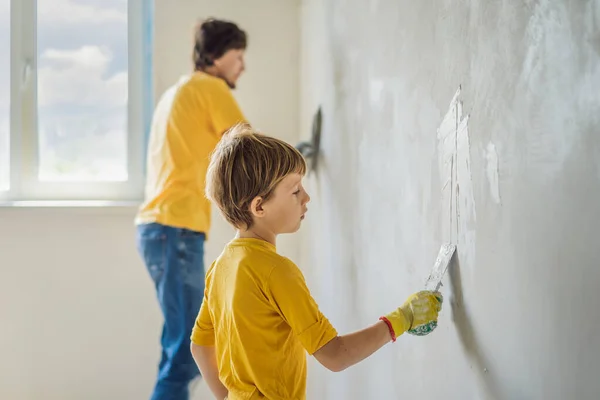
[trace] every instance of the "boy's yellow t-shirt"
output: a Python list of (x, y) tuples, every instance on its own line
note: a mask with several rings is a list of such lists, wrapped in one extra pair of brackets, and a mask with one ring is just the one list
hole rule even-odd
[(303, 274), (292, 261), (278, 254), (274, 245), (258, 239), (236, 238), (227, 245), (222, 253), (207, 272), (204, 299), (191, 335), (191, 342), (201, 346), (215, 346), (220, 379), (229, 391), (229, 400), (247, 399), (300, 400), (306, 399), (306, 352), (312, 354), (337, 336), (337, 332), (326, 317), (321, 313), (306, 284)]
[(196, 231), (208, 233), (211, 220), (211, 205), (204, 193), (205, 187), (205, 179), (211, 153), (224, 133), (237, 123), (245, 122), (245, 118), (225, 81), (202, 72), (196, 72), (190, 76), (185, 77), (165, 92), (158, 103), (153, 118), (148, 146), (145, 197), (136, 217), (136, 224), (155, 222), (170, 226), (185, 228)]

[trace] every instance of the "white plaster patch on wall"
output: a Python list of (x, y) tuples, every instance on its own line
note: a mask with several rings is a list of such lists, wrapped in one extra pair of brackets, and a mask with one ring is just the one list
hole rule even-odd
[(372, 106), (378, 106), (383, 96), (383, 92), (385, 87), (385, 84), (383, 80), (376, 79), (372, 79), (369, 86), (369, 99)]
[(454, 96), (437, 132), (438, 144), (438, 162), (440, 173), (442, 216), (441, 227), (444, 240), (449, 240), (456, 244), (462, 265), (471, 267), (474, 260), (476, 231), (475, 230), (476, 215), (471, 172), (470, 145), (468, 126), (469, 116), (463, 116), (463, 108), (462, 103), (459, 99), (461, 92), (460, 86)]
[(459, 254), (461, 265), (466, 266), (472, 271), (475, 253), (476, 221), (476, 214), (471, 169), (470, 146), (470, 141), (468, 127), (469, 116), (462, 117), (462, 103), (458, 102), (458, 108), (457, 119), (458, 123), (456, 137), (457, 135), (456, 172), (455, 201), (457, 202), (454, 225), (456, 230), (456, 237), (455, 242), (458, 246), (457, 250)]
[(487, 146), (485, 151), (486, 167), (486, 173), (488, 181), (490, 192), (491, 197), (493, 201), (497, 204), (501, 203), (499, 188), (499, 162), (497, 152), (494, 143), (489, 142)]
[(452, 217), (454, 213), (454, 207), (455, 203), (453, 199), (455, 180), (455, 170), (454, 166), (456, 155), (457, 104), (461, 89), (459, 87), (450, 104), (448, 111), (444, 117), (437, 131), (438, 147), (437, 145), (438, 155), (439, 174), (441, 181), (441, 203), (443, 208), (441, 225), (443, 238), (448, 241), (452, 236), (453, 232)]
[(596, 148), (593, 154), (596, 167), (597, 175), (598, 180), (600, 180), (600, 144), (596, 144)]

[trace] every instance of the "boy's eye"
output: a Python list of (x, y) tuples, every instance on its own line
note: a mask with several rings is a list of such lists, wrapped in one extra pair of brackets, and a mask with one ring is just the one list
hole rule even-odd
[(292, 193), (295, 195), (296, 195), (300, 193), (300, 190), (298, 190)]

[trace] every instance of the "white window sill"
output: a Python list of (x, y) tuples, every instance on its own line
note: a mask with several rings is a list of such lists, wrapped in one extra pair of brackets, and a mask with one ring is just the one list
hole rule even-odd
[(122, 208), (138, 207), (141, 201), (116, 201), (94, 200), (43, 200), (41, 201), (31, 200), (25, 201), (0, 201), (0, 207), (18, 207), (41, 208), (87, 208), (92, 207), (115, 208), (113, 207)]
[(32, 200), (22, 201), (4, 201), (0, 200), (0, 212), (11, 210), (20, 211), (28, 210), (35, 211), (73, 211), (87, 213), (98, 213), (134, 214), (143, 200), (135, 201), (128, 200), (124, 201), (87, 200), (52, 200), (36, 201)]

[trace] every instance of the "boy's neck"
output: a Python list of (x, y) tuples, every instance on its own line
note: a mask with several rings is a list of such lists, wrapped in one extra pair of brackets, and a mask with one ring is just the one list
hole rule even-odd
[(244, 230), (238, 229), (236, 236), (238, 238), (250, 238), (262, 240), (272, 244), (272, 245), (276, 246), (276, 235), (271, 232), (266, 231), (255, 228), (251, 228), (250, 230)]

